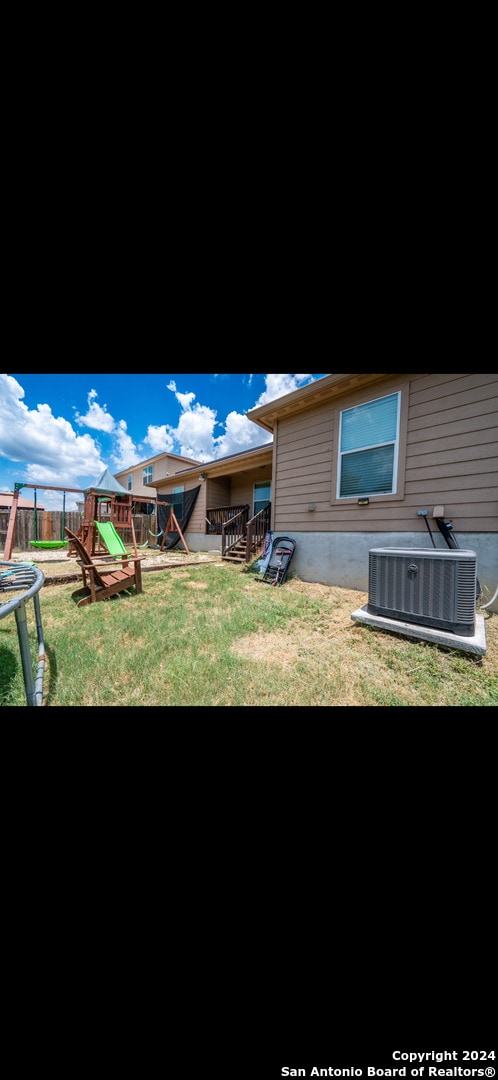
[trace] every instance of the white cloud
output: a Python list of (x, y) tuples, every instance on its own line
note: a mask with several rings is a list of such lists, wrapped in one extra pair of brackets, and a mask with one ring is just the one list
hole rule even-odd
[(84, 426), (103, 432), (113, 437), (113, 447), (110, 458), (114, 472), (119, 472), (126, 468), (136, 464), (143, 458), (127, 430), (127, 424), (125, 420), (115, 421), (112, 415), (107, 410), (107, 405), (100, 406), (95, 399), (99, 396), (93, 388), (88, 395), (88, 410), (86, 414), (75, 413), (75, 421), (80, 426)]
[(77, 435), (68, 420), (53, 415), (50, 406), (41, 403), (31, 410), (23, 403), (24, 390), (14, 378), (5, 374), (0, 374), (0, 456), (23, 464), (19, 482), (79, 488), (81, 476), (98, 477), (105, 467), (100, 455), (100, 448), (89, 434)]
[(102, 406), (98, 405), (94, 400), (98, 396), (95, 390), (92, 389), (88, 395), (88, 400), (89, 406), (88, 411), (84, 416), (75, 411), (75, 421), (80, 426), (84, 426), (110, 434), (114, 432), (116, 425), (113, 417), (107, 411), (107, 405)]
[[(145, 441), (150, 447), (151, 455), (167, 451), (174, 452), (204, 462), (236, 454), (272, 441), (272, 436), (247, 419), (245, 415), (232, 410), (222, 422), (218, 420), (216, 411), (206, 405), (194, 404), (196, 395), (191, 392), (179, 392), (175, 381), (171, 380), (167, 387), (175, 396), (182, 412), (176, 428), (170, 425), (158, 427), (149, 427)], [(307, 383), (312, 379), (312, 374), (265, 374), (266, 388), (255, 404), (262, 405)], [(251, 386), (254, 375), (247, 375), (248, 381)]]
[(140, 453), (135, 444), (127, 432), (127, 425), (125, 421), (121, 419), (115, 427), (113, 432), (114, 440), (113, 450), (111, 454), (111, 460), (114, 472), (119, 472), (143, 460), (144, 455)]
[[(66, 488), (90, 487), (108, 465), (115, 474), (159, 453), (170, 452), (204, 462), (236, 454), (272, 441), (270, 435), (247, 419), (244, 413), (233, 410), (220, 420), (215, 409), (197, 402), (195, 392), (179, 391), (173, 379), (166, 388), (175, 396), (180, 412), (178, 424), (149, 425), (143, 440), (138, 444), (130, 437), (125, 419), (116, 421), (105, 405), (99, 406), (97, 392), (93, 389), (87, 394), (88, 408), (85, 414), (75, 412), (74, 419), (79, 428), (85, 426), (111, 440), (110, 460), (103, 461), (100, 443), (89, 434), (78, 434), (67, 419), (54, 416), (49, 405), (39, 403), (35, 409), (28, 409), (24, 402), (24, 390), (13, 376), (0, 374), (0, 456), (23, 465), (18, 482)], [(263, 405), (310, 382), (313, 376), (306, 374), (268, 374), (263, 376), (266, 387), (254, 405)], [(62, 496), (56, 492), (46, 492), (43, 499), (46, 508), (60, 508)], [(244, 378), (251, 387), (256, 376), (244, 374)], [(66, 502), (67, 510), (76, 507)], [(223, 379), (223, 375), (213, 377)]]
[(259, 406), (265, 404), (279, 397), (292, 392), (312, 379), (312, 374), (265, 374), (266, 388), (255, 405)]
[(150, 457), (164, 452), (177, 453), (175, 438), (175, 429), (168, 425), (150, 425), (147, 430), (147, 434), (143, 442), (148, 445), (149, 449), (145, 453), (145, 457)]

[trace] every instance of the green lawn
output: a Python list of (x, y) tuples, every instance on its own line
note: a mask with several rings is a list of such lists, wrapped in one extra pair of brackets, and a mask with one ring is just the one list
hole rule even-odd
[[(350, 706), (399, 707), (494, 706), (498, 704), (498, 617), (484, 611), (487, 651), (483, 657), (368, 627), (352, 620), (350, 614), (368, 601), (364, 592), (303, 582), (291, 575), (283, 586), (276, 588), (255, 580), (254, 570), (213, 562), (144, 572), (142, 594), (127, 593), (78, 609), (71, 595), (79, 583), (44, 585), (39, 594), (46, 656), (43, 695), (44, 707), (99, 706), (154, 708), (205, 706), (209, 707)], [(15, 618), (10, 615), (0, 620), (0, 702), (3, 707), (27, 707)], [(35, 670), (37, 652), (36, 629), (32, 603), (27, 605), (28, 628)]]

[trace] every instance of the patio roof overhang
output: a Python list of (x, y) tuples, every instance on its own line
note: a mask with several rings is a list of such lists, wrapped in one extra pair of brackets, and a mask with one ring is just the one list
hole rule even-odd
[(201, 480), (201, 476), (207, 479), (251, 471), (257, 468), (266, 468), (272, 464), (273, 450), (273, 441), (262, 446), (233, 455), (181, 470), (171, 475), (167, 479), (154, 481), (150, 484), (158, 490), (162, 487), (169, 486), (177, 480), (183, 482), (189, 480), (193, 481)]

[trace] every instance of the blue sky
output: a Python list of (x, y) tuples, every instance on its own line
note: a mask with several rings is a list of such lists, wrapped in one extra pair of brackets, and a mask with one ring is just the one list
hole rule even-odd
[[(37, 501), (47, 509), (59, 509), (62, 505), (62, 492), (44, 490), (44, 485), (84, 489), (96, 482), (107, 467), (112, 475), (164, 451), (187, 456), (204, 463), (271, 442), (267, 432), (244, 417), (247, 411), (323, 377), (318, 374), (71, 374), (0, 374), (0, 491), (13, 491), (15, 483), (38, 484)], [(75, 508), (78, 495), (65, 495), (66, 510)], [(25, 499), (33, 500), (34, 490), (26, 488), (20, 492)]]

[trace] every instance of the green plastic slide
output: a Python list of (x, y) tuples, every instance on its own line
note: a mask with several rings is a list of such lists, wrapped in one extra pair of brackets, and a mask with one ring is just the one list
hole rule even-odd
[(101, 538), (110, 554), (114, 556), (119, 556), (128, 554), (121, 538), (115, 528), (113, 522), (102, 522), (94, 521)]

